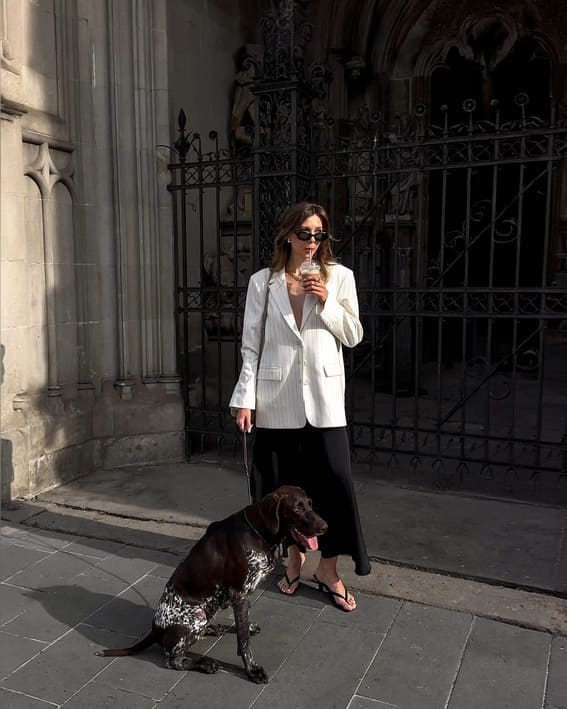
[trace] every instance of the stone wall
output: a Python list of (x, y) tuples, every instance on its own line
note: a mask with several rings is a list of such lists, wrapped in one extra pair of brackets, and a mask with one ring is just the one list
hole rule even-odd
[(170, 143), (167, 17), (166, 0), (43, 0), (0, 0), (2, 122), (1, 126), (1, 407), (2, 501), (31, 495), (97, 468), (183, 457), (183, 407), (176, 368), (171, 211), (168, 192), (167, 150), (156, 147)]

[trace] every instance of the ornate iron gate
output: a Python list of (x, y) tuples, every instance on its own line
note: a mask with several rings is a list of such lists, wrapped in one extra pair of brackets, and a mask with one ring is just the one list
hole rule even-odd
[(331, 215), (336, 238), (335, 253), (356, 272), (365, 337), (363, 343), (347, 355), (347, 403), (354, 461), (396, 481), (567, 501), (567, 290), (552, 282), (551, 274), (565, 268), (558, 230), (562, 172), (567, 151), (567, 128), (556, 120), (552, 108), (545, 117), (530, 117), (528, 96), (520, 95), (504, 110), (494, 103), (491, 117), (479, 121), (476, 102), (466, 100), (458, 117), (442, 109), (443, 124), (433, 125), (422, 105), (409, 120), (401, 117), (387, 127), (379, 115), (362, 112), (358, 120), (335, 125), (314, 110), (314, 85), (302, 81), (292, 30), (266, 22), (275, 55), (254, 68), (254, 129), (252, 139), (221, 148), (215, 131), (205, 140), (186, 129), (185, 114), (180, 113), (176, 163), (171, 164), (178, 279), (176, 283), (179, 363), (186, 404), (187, 454), (213, 447), (228, 452), (237, 449), (236, 430), (227, 405), (240, 368), (239, 341), (249, 273), (268, 264), (275, 223), (284, 206), (306, 197), (325, 204)]

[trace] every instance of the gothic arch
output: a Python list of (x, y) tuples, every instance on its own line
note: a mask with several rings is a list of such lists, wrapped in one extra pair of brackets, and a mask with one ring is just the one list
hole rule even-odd
[[(330, 6), (319, 2), (315, 19), (315, 27), (322, 27), (319, 39), (322, 58), (326, 49), (340, 52), (344, 58), (360, 55), (365, 65), (366, 91), (369, 99), (376, 90), (372, 87), (380, 86), (378, 102), (391, 111), (409, 110), (429, 97), (429, 80), (434, 69), (445, 62), (451, 48), (456, 47), (463, 56), (472, 59), (475, 51), (474, 40), (490, 39), (490, 24), (509, 28), (508, 46), (498, 47), (505, 55), (520, 38), (533, 37), (549, 57), (552, 67), (553, 94), (560, 98), (562, 92), (560, 72), (556, 70), (562, 61), (563, 44), (561, 38), (567, 26), (567, 11), (558, 0), (543, 4), (533, 0), (515, 0), (499, 11), (490, 0), (464, 0), (458, 11), (450, 0), (437, 0), (432, 3), (427, 0), (334, 0)], [(407, 106), (403, 109), (389, 98), (391, 81), (408, 81)]]
[(324, 3), (320, 6), (323, 14), (327, 17), (329, 22), (328, 47), (333, 49), (337, 48), (359, 53), (364, 52), (368, 44), (371, 31), (374, 26), (377, 7), (380, 4), (378, 0), (348, 0), (344, 1), (334, 0), (332, 9), (329, 13)]

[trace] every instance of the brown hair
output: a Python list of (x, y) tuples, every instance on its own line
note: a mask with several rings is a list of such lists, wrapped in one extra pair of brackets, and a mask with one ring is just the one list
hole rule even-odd
[(285, 268), (290, 255), (291, 249), (288, 239), (301, 225), (305, 220), (312, 216), (317, 216), (321, 219), (323, 230), (329, 234), (329, 238), (321, 242), (315, 255), (315, 259), (321, 267), (321, 276), (324, 281), (328, 280), (328, 266), (337, 262), (332, 254), (331, 245), (332, 237), (330, 233), (330, 222), (327, 212), (321, 205), (308, 202), (301, 202), (287, 208), (282, 214), (274, 240), (274, 254), (271, 265), (272, 271), (279, 271)]

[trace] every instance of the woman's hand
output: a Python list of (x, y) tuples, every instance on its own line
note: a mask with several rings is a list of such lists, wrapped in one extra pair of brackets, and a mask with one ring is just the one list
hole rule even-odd
[(310, 275), (303, 278), (303, 284), (304, 292), (310, 294), (315, 295), (318, 299), (321, 306), (325, 303), (328, 296), (328, 291), (324, 283), (319, 276)]
[(239, 430), (243, 432), (250, 433), (252, 429), (254, 414), (252, 410), (248, 409), (241, 409), (237, 409), (236, 424)]

